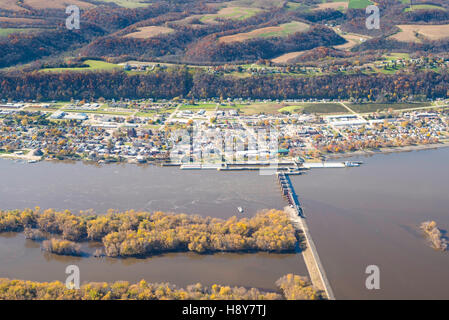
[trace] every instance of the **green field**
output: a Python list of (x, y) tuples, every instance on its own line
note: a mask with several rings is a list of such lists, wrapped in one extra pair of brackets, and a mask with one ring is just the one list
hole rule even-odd
[(137, 112), (135, 115), (135, 116), (140, 117), (152, 117), (157, 113), (155, 112), (146, 111), (144, 112)]
[(348, 8), (351, 9), (364, 9), (370, 5), (374, 4), (371, 1), (367, 0), (350, 0), (349, 3)]
[(234, 20), (244, 20), (249, 18), (253, 16), (262, 11), (262, 10), (257, 8), (235, 7), (228, 7), (220, 10), (218, 13), (205, 15), (199, 20), (204, 23), (214, 23), (216, 20), (218, 18)]
[(344, 113), (348, 111), (345, 108), (339, 104), (333, 103), (302, 103), (293, 105), (289, 105), (274, 103), (262, 103), (258, 104), (244, 105), (239, 105), (238, 108), (245, 114), (249, 115), (261, 113), (272, 114), (276, 114), (284, 112), (297, 113), (297, 112), (310, 113), (324, 114), (337, 113)]
[(292, 21), (292, 22), (279, 25), (282, 29), (283, 30), (270, 32), (262, 33), (258, 34), (257, 37), (284, 37), (297, 32), (303, 32), (308, 30), (309, 29), (309, 25), (305, 24), (306, 23), (296, 21)]
[(349, 104), (348, 106), (353, 110), (356, 112), (363, 113), (368, 113), (386, 110), (390, 109), (397, 110), (415, 108), (420, 108), (430, 106), (428, 103), (399, 103), (387, 104), (369, 103), (365, 103), (363, 104)]
[(288, 2), (286, 5), (287, 10), (290, 11), (306, 11), (310, 10), (310, 7), (307, 5), (302, 3), (292, 2)]
[(4, 37), (14, 33), (27, 33), (37, 31), (39, 31), (43, 29), (35, 28), (0, 28), (0, 37)]
[(74, 71), (87, 71), (102, 70), (106, 70), (121, 69), (121, 67), (115, 64), (109, 63), (103, 61), (97, 60), (88, 60), (84, 61), (84, 63), (90, 66), (88, 67), (64, 68), (50, 68), (42, 69), (39, 71), (48, 72), (55, 72)]
[(216, 106), (216, 104), (212, 103), (198, 103), (200, 104), (193, 105), (189, 104), (180, 106), (179, 110), (202, 110), (200, 109), (209, 110), (215, 110)]
[(77, 110), (67, 109), (63, 109), (61, 110), (65, 112), (78, 113), (93, 114), (104, 115), (108, 115), (125, 116), (129, 116), (133, 114), (132, 112), (124, 112), (104, 111), (100, 109), (98, 110)]
[(252, 7), (264, 9), (268, 9), (277, 7), (281, 7), (285, 2), (284, 0), (235, 0), (228, 3), (227, 2), (228, 6), (248, 7)]
[(346, 108), (345, 109), (342, 105), (335, 103), (310, 103), (306, 104), (303, 104), (304, 108), (303, 106), (302, 112), (307, 113), (328, 114), (335, 113), (344, 113), (348, 112)]
[(406, 53), (389, 53), (389, 54), (384, 56), (385, 60), (387, 61), (400, 60), (398, 59), (409, 60), (410, 58), (410, 54)]
[(299, 111), (302, 110), (302, 107), (298, 106), (294, 105), (296, 106), (290, 106), (284, 107), (278, 110), (278, 112), (283, 113), (281, 112), (285, 112), (294, 113)]
[(311, 27), (307, 24), (302, 22), (295, 21), (290, 22), (276, 26), (256, 29), (248, 32), (224, 36), (218, 39), (221, 41), (230, 42), (245, 41), (251, 39), (260, 38), (283, 37), (300, 32), (306, 31)]
[(408, 7), (403, 11), (408, 12), (418, 10), (427, 10), (425, 9), (434, 10), (439, 10), (446, 11), (444, 8), (436, 5), (426, 4), (416, 4), (418, 5), (413, 5), (412, 8)]

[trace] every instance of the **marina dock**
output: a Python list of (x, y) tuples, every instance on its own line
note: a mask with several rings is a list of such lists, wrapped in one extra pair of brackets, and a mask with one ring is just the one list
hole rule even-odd
[(225, 162), (213, 163), (200, 163), (202, 162), (195, 163), (191, 162), (183, 163), (174, 163), (170, 162), (160, 164), (163, 166), (178, 166), (182, 170), (207, 170), (230, 171), (242, 171), (267, 170), (287, 172), (291, 175), (300, 174), (305, 170), (323, 168), (339, 168), (356, 167), (360, 166), (363, 162), (352, 162), (348, 161), (342, 162), (290, 162), (286, 161), (282, 162), (256, 162), (252, 161), (247, 163), (232, 163)]
[(272, 163), (261, 162), (257, 163), (242, 164), (228, 163), (215, 163), (211, 164), (203, 163), (190, 163), (170, 164), (170, 166), (179, 166), (181, 170), (207, 170), (230, 171), (253, 171), (257, 170), (264, 171), (273, 171), (273, 175), (274, 174), (279, 171), (284, 172), (288, 172), (291, 174), (299, 174), (303, 171), (309, 168), (301, 167), (295, 164), (285, 163)]

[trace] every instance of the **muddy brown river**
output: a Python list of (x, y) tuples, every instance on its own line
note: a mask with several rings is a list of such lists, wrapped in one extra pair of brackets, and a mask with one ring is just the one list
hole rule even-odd
[[(418, 224), (432, 218), (442, 230), (449, 231), (449, 148), (436, 150), (380, 155), (363, 158), (364, 164), (361, 168), (333, 169), (315, 169), (304, 175), (291, 177), (295, 190), (303, 204), (313, 239), (337, 299), (407, 299), (424, 298), (449, 299), (449, 253), (436, 251), (429, 247), (418, 230)], [(78, 163), (45, 162), (29, 164), (0, 159), (0, 208), (7, 209), (34, 207), (77, 210), (92, 209), (100, 214), (111, 208), (122, 210), (130, 209), (157, 210), (222, 217), (237, 215), (250, 216), (265, 208), (281, 208), (285, 205), (274, 176), (262, 176), (255, 172), (183, 171), (175, 167), (164, 168), (152, 166), (120, 165), (95, 166)], [(307, 274), (302, 256), (293, 254), (229, 254), (199, 255), (191, 253), (173, 253), (142, 259), (103, 259), (62, 257), (41, 252), (37, 243), (24, 239), (22, 234), (0, 233), (0, 277), (45, 281), (65, 279), (64, 268), (71, 263), (80, 266), (82, 281), (146, 280), (153, 282), (171, 282), (182, 286), (193, 283), (241, 285), (273, 290), (275, 281), (285, 273)], [(368, 290), (365, 286), (365, 270), (368, 265), (377, 265), (380, 270), (380, 290)], [(244, 207), (244, 214), (237, 213), (237, 206)]]

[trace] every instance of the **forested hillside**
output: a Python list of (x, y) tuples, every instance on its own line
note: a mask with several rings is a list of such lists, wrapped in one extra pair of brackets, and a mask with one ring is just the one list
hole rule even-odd
[(68, 72), (60, 74), (48, 73), (23, 73), (15, 75), (0, 72), (0, 96), (16, 99), (58, 100), (107, 98), (172, 98), (177, 97), (218, 98), (223, 97), (291, 99), (295, 98), (362, 99), (389, 101), (399, 101), (417, 98), (446, 98), (449, 93), (449, 72), (440, 73), (425, 71), (410, 74), (386, 75), (379, 75), (375, 77), (363, 74), (307, 77), (290, 77), (256, 76), (244, 79), (232, 76), (214, 75), (202, 72), (190, 73), (185, 68), (172, 71), (162, 71), (145, 75), (128, 75), (123, 72), (102, 72), (72, 73)]
[[(0, 95), (8, 99), (35, 99), (39, 100), (81, 98), (138, 98), (142, 97), (165, 98), (180, 96), (209, 97), (288, 98), (338, 98), (402, 100), (412, 97), (431, 98), (446, 97), (449, 38), (449, 2), (437, 0), (431, 3), (416, 0), (411, 4), (401, 0), (381, 0), (376, 2), (380, 12), (380, 29), (367, 29), (366, 24), (367, 15), (360, 1), (344, 0), (338, 2), (317, 0), (269, 1), (260, 0), (248, 1), (161, 0), (149, 3), (137, 2), (126, 8), (120, 0), (106, 2), (85, 0), (76, 2), (81, 8), (80, 30), (68, 30), (65, 26), (66, 15), (64, 1), (40, 2), (24, 0), (13, 5), (0, 4), (0, 66), (2, 70)], [(114, 72), (104, 73), (84, 63), (88, 58), (117, 64)], [(150, 68), (131, 73), (117, 72), (131, 61), (146, 62)], [(82, 74), (71, 74), (69, 67), (90, 70)], [(40, 73), (44, 69), (59, 68), (56, 74)], [(176, 64), (169, 71), (162, 62)], [(209, 66), (210, 70), (193, 68), (198, 65)]]
[[(301, 0), (288, 1), (276, 0), (269, 2), (259, 0), (249, 1), (206, 1), (202, 0), (174, 1), (161, 0), (129, 7), (121, 7), (120, 2), (78, 1), (81, 11), (81, 30), (65, 30), (65, 6), (62, 0), (56, 0), (50, 3), (43, 2), (39, 5), (25, 1), (13, 6), (0, 3), (0, 25), (5, 31), (0, 34), (0, 67), (7, 67), (45, 59), (60, 59), (72, 55), (79, 57), (113, 58), (128, 57), (141, 60), (174, 61), (189, 63), (254, 62), (261, 58), (271, 59), (286, 53), (312, 49), (319, 46), (334, 47), (349, 43), (348, 48), (359, 52), (378, 50), (398, 50), (410, 52), (446, 52), (448, 47), (447, 33), (444, 25), (449, 24), (449, 5), (444, 1), (434, 1), (432, 5), (419, 5), (420, 1), (416, 1), (415, 10), (402, 0), (377, 1), (381, 14), (381, 30), (370, 30), (365, 27), (366, 15), (364, 8), (353, 5), (351, 0), (343, 0), (337, 4), (349, 4), (340, 6), (330, 1)], [(398, 39), (393, 36), (400, 33), (401, 25), (441, 25), (441, 34), (430, 35), (416, 31), (418, 40), (404, 37)], [(253, 36), (244, 40), (221, 42), (223, 36), (238, 38), (240, 34), (251, 32)], [(369, 42), (350, 44), (358, 34), (368, 36)], [(293, 23), (301, 23), (309, 26), (308, 30), (286, 28)], [(153, 32), (158, 29), (164, 28), (170, 32), (161, 33)]]

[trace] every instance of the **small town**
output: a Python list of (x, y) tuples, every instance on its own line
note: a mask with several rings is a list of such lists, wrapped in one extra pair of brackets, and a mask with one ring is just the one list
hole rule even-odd
[(157, 162), (177, 164), (184, 163), (224, 163), (290, 161), (317, 162), (358, 152), (381, 151), (391, 148), (398, 150), (410, 147), (445, 145), (449, 138), (449, 101), (440, 100), (417, 103), (383, 105), (366, 104), (373, 112), (357, 113), (359, 105), (341, 101), (295, 100), (277, 101), (267, 100), (184, 100), (180, 99), (166, 100), (108, 101), (100, 99), (92, 102), (82, 101), (39, 103), (33, 102), (3, 102), (0, 106), (0, 153), (1, 157), (26, 160), (31, 163), (42, 160), (81, 160), (101, 163), (114, 162), (127, 162), (136, 163)]

